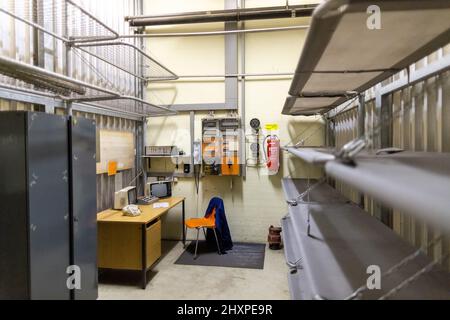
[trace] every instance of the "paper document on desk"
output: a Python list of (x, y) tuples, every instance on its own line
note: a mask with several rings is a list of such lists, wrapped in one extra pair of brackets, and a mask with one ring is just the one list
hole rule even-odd
[(155, 203), (153, 206), (154, 209), (163, 208), (167, 208), (169, 207), (169, 203), (165, 202), (160, 202), (162, 203)]

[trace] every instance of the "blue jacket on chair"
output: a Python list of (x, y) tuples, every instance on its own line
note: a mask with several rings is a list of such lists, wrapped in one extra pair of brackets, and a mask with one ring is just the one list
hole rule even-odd
[[(221, 251), (223, 253), (233, 248), (233, 244), (230, 231), (228, 225), (225, 212), (224, 203), (221, 198), (216, 197), (211, 199), (205, 215), (205, 217), (209, 216), (212, 212), (215, 207), (216, 216), (215, 218), (216, 230)], [(208, 230), (207, 235), (207, 242), (212, 245), (216, 246), (215, 238), (214, 234), (212, 230)]]

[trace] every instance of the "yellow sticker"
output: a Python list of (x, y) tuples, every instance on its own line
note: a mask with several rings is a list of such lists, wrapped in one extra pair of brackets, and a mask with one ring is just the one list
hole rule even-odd
[(275, 131), (279, 129), (279, 125), (277, 124), (266, 124), (265, 129), (271, 131)]

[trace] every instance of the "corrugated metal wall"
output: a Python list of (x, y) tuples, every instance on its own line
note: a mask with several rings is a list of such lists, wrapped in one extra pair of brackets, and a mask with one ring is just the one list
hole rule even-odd
[[(86, 64), (81, 57), (95, 64), (96, 68), (102, 75), (106, 75), (108, 83), (112, 83), (117, 91), (134, 96), (137, 90), (135, 78), (105, 63), (84, 54), (80, 56), (72, 52), (70, 56), (72, 67), (71, 76), (81, 80), (102, 86), (107, 86), (106, 80)], [(33, 65), (33, 32), (32, 28), (24, 24), (2, 14), (0, 21), (0, 54), (28, 63)], [(82, 6), (120, 34), (130, 34), (130, 30), (124, 20), (125, 15), (135, 15), (135, 0), (81, 0), (76, 2)], [(115, 187), (126, 186), (132, 181), (136, 174), (136, 169), (122, 171), (117, 177), (109, 177), (105, 174), (97, 176), (97, 198), (99, 211), (113, 207)], [(45, 34), (42, 43), (42, 51), (40, 65), (47, 69), (61, 73), (66, 73), (65, 50), (63, 42)], [(124, 130), (137, 134), (137, 122), (125, 119), (74, 111), (74, 116), (85, 117), (96, 120), (98, 129)], [(44, 106), (5, 100), (0, 99), (0, 111), (17, 110), (44, 111)], [(30, 17), (32, 5), (32, 0), (8, 1), (10, 6), (17, 13)], [(51, 20), (56, 22), (45, 26), (50, 30), (58, 32), (62, 24), (56, 23), (61, 16), (61, 8), (57, 6), (55, 10), (45, 10), (45, 14), (52, 14)], [(0, 75), (0, 83), (21, 88), (33, 89), (33, 87), (20, 81)], [(65, 113), (65, 110), (57, 109), (56, 113)], [(50, 1), (44, 0), (43, 4), (47, 5)]]
[[(365, 107), (365, 134), (373, 137), (373, 148), (396, 147), (412, 151), (439, 152), (450, 152), (450, 70), (416, 84), (383, 96), (381, 100), (381, 105), (377, 108), (375, 100), (368, 100)], [(436, 237), (441, 236), (440, 232), (429, 227), (424, 221), (420, 221), (400, 212), (384, 207), (369, 197), (364, 196), (364, 206), (367, 212), (376, 217), (391, 227), (406, 240), (417, 247), (426, 246)], [(358, 111), (355, 107), (335, 116), (335, 144), (338, 149), (358, 136)], [(429, 250), (427, 254), (438, 260), (444, 255), (450, 252), (450, 235)], [(361, 196), (357, 191), (336, 180), (336, 188), (356, 203), (361, 203)], [(413, 68), (418, 70), (450, 53), (450, 46), (440, 51), (440, 56), (436, 53), (418, 62)], [(398, 79), (402, 75), (398, 75), (383, 83), (383, 87)], [(450, 269), (450, 261), (445, 261), (446, 265)], [(389, 121), (387, 121), (383, 114), (389, 115)]]

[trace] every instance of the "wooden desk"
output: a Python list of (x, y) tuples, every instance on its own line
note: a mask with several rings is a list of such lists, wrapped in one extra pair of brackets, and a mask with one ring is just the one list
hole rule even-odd
[(146, 206), (138, 206), (143, 213), (137, 217), (130, 217), (124, 216), (122, 212), (117, 210), (107, 210), (102, 212), (97, 215), (98, 230), (98, 268), (111, 269), (132, 270), (141, 271), (142, 277), (142, 288), (145, 289), (147, 284), (146, 274), (161, 256), (161, 223), (160, 218), (178, 205), (182, 203), (182, 215), (181, 224), (183, 235), (183, 246), (186, 242), (186, 236), (184, 224), (185, 220), (185, 198), (181, 197), (171, 197), (173, 198), (161, 199), (159, 203), (169, 203), (169, 207), (154, 209), (153, 204)]

